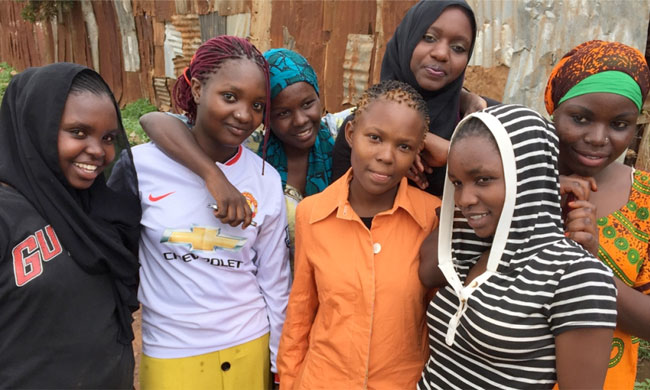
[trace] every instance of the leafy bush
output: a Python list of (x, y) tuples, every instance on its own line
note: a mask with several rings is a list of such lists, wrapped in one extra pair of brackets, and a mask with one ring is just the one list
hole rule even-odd
[(68, 11), (73, 7), (75, 2), (71, 0), (30, 0), (24, 1), (26, 3), (21, 12), (21, 17), (25, 20), (34, 23), (38, 21), (43, 21), (52, 20), (54, 16), (56, 16)]
[(158, 109), (146, 99), (141, 99), (126, 105), (121, 111), (123, 124), (131, 145), (135, 145), (148, 142), (149, 138), (143, 130), (139, 123), (139, 118), (143, 115), (149, 112), (155, 111)]
[(650, 390), (650, 379), (645, 379), (645, 381), (641, 382), (635, 382), (634, 389), (635, 390)]
[(638, 355), (639, 361), (645, 361), (643, 360), (650, 362), (650, 342), (642, 339), (641, 338), (640, 343)]
[(16, 74), (15, 70), (5, 62), (0, 62), (0, 101), (1, 101), (7, 87), (12, 76)]

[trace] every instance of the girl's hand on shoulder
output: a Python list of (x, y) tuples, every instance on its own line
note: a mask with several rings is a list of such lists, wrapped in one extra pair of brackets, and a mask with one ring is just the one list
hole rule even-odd
[(217, 209), (213, 211), (215, 217), (223, 223), (234, 227), (241, 224), (243, 229), (250, 225), (252, 220), (252, 211), (245, 198), (227, 179), (223, 174), (212, 174), (206, 180), (206, 186), (211, 195), (215, 198)]
[(588, 200), (591, 192), (597, 192), (597, 183), (593, 177), (586, 177), (575, 175), (560, 175), (560, 195), (565, 197), (571, 194), (575, 199), (582, 200)]
[(425, 190), (429, 184), (424, 173), (426, 169), (432, 169), (427, 166), (425, 168), (425, 164), (419, 155), (416, 155), (415, 160), (413, 164), (410, 168), (406, 175), (408, 179), (412, 180), (420, 189)]
[(596, 257), (598, 253), (599, 241), (598, 229), (596, 223), (596, 206), (585, 200), (575, 200), (568, 203), (564, 206), (568, 210), (565, 220), (565, 235), (583, 246), (588, 251)]
[(487, 102), (482, 97), (462, 88), (460, 96), (460, 111), (464, 117), (474, 112), (479, 111), (487, 107)]
[(584, 248), (597, 257), (599, 244), (598, 237), (598, 229), (596, 223), (596, 206), (588, 201), (590, 195), (592, 191), (597, 191), (597, 185), (594, 177), (584, 177), (576, 175), (565, 176), (560, 174), (560, 194), (562, 198), (562, 215), (565, 226), (565, 233), (567, 237), (582, 245)]
[(420, 155), (421, 160), (430, 167), (441, 167), (446, 164), (447, 160), (449, 145), (449, 141), (432, 133), (426, 133), (424, 141), (424, 147)]

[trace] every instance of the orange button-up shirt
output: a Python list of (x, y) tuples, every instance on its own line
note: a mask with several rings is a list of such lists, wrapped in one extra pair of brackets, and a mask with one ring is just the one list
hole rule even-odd
[(351, 170), (321, 193), (306, 198), (298, 206), (296, 217), (296, 240), (295, 275), (280, 343), (278, 361), (281, 389), (414, 389), (428, 357), (427, 330), (425, 320), (427, 290), (418, 278), (419, 252), (422, 241), (437, 225), (436, 209), (441, 204), (439, 199), (407, 184), (406, 178), (402, 180), (392, 208), (375, 216), (369, 231), (347, 201)]

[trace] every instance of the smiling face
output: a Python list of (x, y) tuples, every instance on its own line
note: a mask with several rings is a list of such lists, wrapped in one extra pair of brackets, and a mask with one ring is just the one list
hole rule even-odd
[(346, 127), (346, 138), (351, 148), (351, 162), (353, 177), (350, 187), (350, 197), (372, 199), (378, 203), (383, 201), (387, 204), (392, 204), (395, 195), (400, 182), (411, 166), (422, 145), (425, 123), (420, 113), (407, 105), (384, 99), (378, 99), (368, 104), (362, 114), (352, 123), (348, 123)]
[(494, 235), (497, 227), (505, 199), (505, 183), (501, 158), (494, 140), (488, 140), (486, 135), (468, 135), (468, 136), (453, 142), (449, 152), (448, 163), (448, 177), (455, 187), (454, 198), (456, 204), (467, 219), (469, 224), (474, 230), (477, 236), (486, 238)]
[(418, 84), (422, 89), (430, 91), (437, 91), (458, 78), (464, 70), (469, 60), (469, 51), (471, 47), (473, 34), (470, 19), (464, 11), (457, 7), (451, 7), (447, 8), (431, 25), (415, 48), (411, 57), (410, 66)]
[(115, 149), (114, 142), (119, 130), (118, 120), (115, 107), (110, 97), (106, 95), (97, 95), (90, 92), (70, 93), (65, 104), (59, 128), (57, 147), (58, 147), (59, 165), (64, 176), (71, 187), (80, 190), (89, 188), (97, 177), (101, 174), (106, 166), (112, 162), (115, 157)]
[(284, 145), (285, 149), (293, 149), (297, 151), (303, 151), (308, 150), (314, 145), (320, 126), (322, 107), (319, 97), (313, 87), (308, 82), (297, 82), (283, 89), (271, 102), (271, 129)]
[(560, 172), (564, 174), (576, 173), (582, 176), (595, 176), (622, 154), (628, 146), (635, 134), (638, 110), (635, 104), (627, 98), (617, 94), (605, 93), (591, 93), (569, 99), (562, 103), (555, 111), (553, 115), (560, 142)]
[(238, 147), (262, 122), (266, 97), (265, 78), (261, 68), (249, 59), (234, 59), (223, 62), (218, 70), (210, 75), (202, 82), (192, 77), (192, 93), (197, 106), (196, 122), (193, 131), (198, 143), (202, 148), (214, 161), (225, 162), (236, 153)]

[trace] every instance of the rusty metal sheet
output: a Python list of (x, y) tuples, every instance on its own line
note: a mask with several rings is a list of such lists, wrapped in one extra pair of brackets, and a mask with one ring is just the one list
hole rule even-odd
[[(134, 19), (137, 33), (137, 37), (139, 44), (139, 49), (141, 65), (139, 75), (139, 79), (137, 86), (141, 91), (139, 97), (148, 97), (153, 98), (154, 94), (153, 85), (151, 81), (154, 74), (154, 70), (156, 66), (156, 62), (154, 48), (153, 44), (154, 40), (154, 32), (152, 18), (146, 14), (134, 15)], [(159, 66), (164, 69), (164, 62), (161, 61)]]
[(165, 65), (165, 71), (164, 73), (166, 77), (175, 78), (177, 74), (174, 67), (173, 59), (179, 57), (183, 57), (183, 52), (182, 48), (183, 44), (180, 32), (170, 23), (166, 23), (165, 26), (164, 57)]
[(114, 2), (92, 2), (93, 7), (97, 22), (98, 30), (102, 32), (99, 36), (99, 40), (98, 45), (99, 53), (100, 73), (113, 92), (118, 103), (122, 103), (124, 88), (121, 42), (117, 20), (113, 6)]
[(267, 49), (285, 47), (296, 51), (306, 57), (316, 72), (320, 87), (320, 97), (324, 106), (329, 89), (324, 84), (326, 48), (330, 40), (330, 33), (323, 30), (323, 9), (327, 3), (319, 1), (292, 0), (286, 1), (272, 0), (271, 18), (269, 27), (270, 35), (270, 42)]
[(173, 79), (169, 79), (166, 77), (153, 77), (153, 83), (154, 93), (156, 101), (156, 106), (161, 110), (168, 111), (172, 107), (170, 89), (168, 86), (168, 80), (172, 81), (173, 86)]
[(124, 65), (124, 70), (128, 72), (136, 72), (140, 70), (140, 55), (137, 35), (135, 29), (135, 23), (133, 13), (131, 6), (130, 0), (115, 0), (114, 2), (117, 19), (120, 31), (123, 61)]
[[(495, 0), (489, 1), (473, 0), (469, 0), (470, 5), (474, 11), (477, 25), (477, 34), (473, 53), (469, 65), (479, 65), (488, 68), (495, 67), (499, 65), (503, 65), (510, 66), (513, 53), (518, 20), (516, 16), (517, 10), (521, 7), (526, 7), (525, 3), (518, 0)], [(535, 21), (529, 21), (524, 25), (524, 28)]]
[(136, 16), (146, 15), (153, 16), (156, 14), (156, 9), (155, 0), (131, 0), (133, 12), (133, 15)]
[[(147, 44), (143, 44), (143, 49), (153, 51), (153, 68), (151, 71), (152, 76), (165, 76), (165, 23), (153, 20), (151, 23), (152, 29), (152, 42)], [(147, 67), (147, 63), (144, 63), (144, 67)]]
[[(81, 3), (77, 3), (70, 14), (57, 21), (32, 24), (22, 21), (19, 13), (25, 3), (0, 1), (0, 58), (20, 70), (28, 66), (36, 66), (58, 60), (74, 61), (89, 65), (99, 63), (100, 71), (123, 102), (137, 93), (153, 94), (151, 77), (168, 75), (174, 78), (187, 63), (202, 40), (216, 31), (213, 12), (226, 19), (226, 30), (241, 36), (251, 34), (250, 40), (263, 50), (273, 47), (290, 47), (304, 55), (316, 70), (321, 86), (321, 96), (325, 109), (332, 112), (341, 109), (350, 96), (344, 94), (344, 87), (350, 91), (352, 79), (344, 79), (344, 61), (349, 34), (374, 35), (366, 84), (377, 82), (385, 46), (402, 17), (416, 0), (319, 1), (307, 0), (118, 0), (130, 2), (134, 17), (138, 48), (126, 50), (121, 47), (122, 38), (113, 1), (91, 2), (98, 30), (97, 49), (93, 48), (93, 38), (89, 39)], [(561, 55), (577, 43), (595, 38), (618, 40), (641, 49), (645, 47), (650, 5), (647, 0), (493, 0), (468, 0), (475, 11), (478, 24), (478, 33), (475, 50), (470, 65), (502, 70), (502, 65), (511, 66), (504, 101), (525, 103), (541, 110), (542, 91), (549, 71)], [(125, 63), (140, 58), (139, 81), (124, 73)], [(175, 24), (176, 34), (164, 25), (171, 21)]]
[(93, 67), (96, 71), (100, 71), (99, 59), (98, 42), (99, 31), (98, 30), (97, 24), (92, 5), (91, 6), (90, 0), (82, 0), (80, 4), (86, 28), (88, 33), (88, 37), (89, 49), (90, 49)]
[(159, 1), (154, 1), (154, 15), (158, 21), (164, 22), (165, 21), (170, 21), (172, 16), (176, 13), (175, 2), (167, 0), (163, 1), (157, 0)]
[(261, 52), (265, 52), (271, 48), (271, 31), (270, 31), (272, 12), (272, 1), (268, 0), (252, 0), (251, 5), (251, 25), (249, 41), (257, 47)]
[(406, 13), (417, 1), (413, 0), (403, 1), (377, 0), (377, 11), (375, 29), (375, 48), (373, 62), (371, 66), (371, 72), (372, 76), (369, 80), (369, 84), (373, 84), (379, 82), (380, 78), (381, 64), (385, 51), (387, 42), (391, 39), (397, 27)]
[(374, 39), (373, 35), (361, 34), (349, 34), (346, 47), (343, 65), (343, 98), (341, 103), (345, 105), (347, 104), (356, 105), (362, 94), (368, 86), (368, 81), (371, 62), (374, 46)]
[[(324, 2), (323, 13), (323, 30), (329, 38), (325, 48), (325, 67), (322, 81), (323, 89), (327, 91), (323, 102), (325, 109), (331, 112), (341, 108), (343, 100), (343, 75), (341, 59), (345, 56), (348, 34), (373, 34), (376, 14), (376, 3), (370, 1), (364, 2), (352, 1), (348, 2), (340, 1)], [(297, 36), (304, 39), (301, 34)]]
[(187, 67), (193, 55), (201, 44), (201, 33), (199, 19), (197, 14), (188, 14), (186, 15), (176, 15), (172, 16), (172, 23), (180, 33), (182, 41), (182, 57), (171, 58), (174, 64), (174, 74), (179, 75), (185, 67)]
[(86, 45), (79, 45), (78, 42), (86, 42), (87, 33), (83, 19), (81, 7), (80, 3), (75, 3), (70, 11), (63, 14), (61, 20), (57, 20), (57, 23), (52, 22), (53, 28), (56, 26), (57, 45), (55, 47), (55, 60), (60, 61), (75, 62), (83, 65), (92, 66), (92, 60), (90, 52), (90, 48)]
[(250, 23), (251, 17), (250, 13), (242, 13), (226, 16), (226, 34), (244, 38), (246, 38), (250, 33)]
[(226, 33), (226, 17), (220, 15), (216, 12), (212, 12), (204, 15), (199, 15), (200, 28), (201, 34), (201, 41), (204, 42), (212, 38)]
[(251, 4), (250, 0), (212, 0), (213, 5), (213, 9), (217, 11), (219, 15), (226, 16), (245, 13), (250, 13), (251, 8)]

